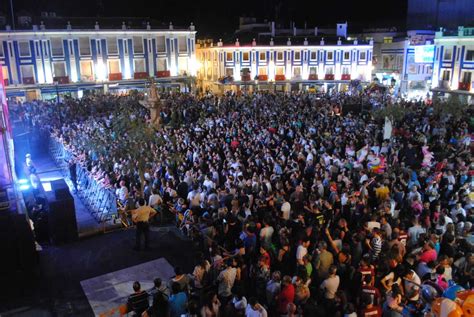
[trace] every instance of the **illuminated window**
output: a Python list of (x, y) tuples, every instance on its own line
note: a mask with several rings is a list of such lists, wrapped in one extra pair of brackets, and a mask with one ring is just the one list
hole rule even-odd
[(64, 62), (53, 62), (53, 77), (63, 77), (67, 75), (66, 72), (66, 66)]
[(90, 61), (80, 61), (80, 66), (81, 80), (86, 81), (92, 81), (94, 80), (94, 76), (93, 69), (92, 61), (88, 60)]
[(361, 59), (359, 60), (365, 60), (366, 58), (366, 52), (364, 51), (365, 52), (360, 52), (359, 58)]
[(277, 52), (277, 61), (283, 61), (284, 57), (283, 56), (283, 52)]
[(57, 56), (64, 56), (63, 42), (62, 38), (56, 37), (52, 37), (50, 40), (51, 44), (52, 56), (56, 57)]
[(344, 52), (343, 59), (347, 61), (348, 60), (350, 59), (350, 52)]
[(182, 36), (178, 37), (178, 44), (179, 52), (186, 52), (187, 50), (187, 38), (185, 36)]
[(258, 70), (258, 75), (267, 75), (267, 68), (265, 67), (259, 67)]
[(137, 73), (141, 73), (145, 72), (145, 60), (143, 59), (134, 59), (134, 72)]
[(4, 80), (7, 79), (9, 79), (8, 72), (8, 67), (6, 66), (2, 66), (1, 69), (3, 76)]
[(243, 61), (249, 61), (249, 52), (243, 52), (243, 56), (242, 54), (243, 58)]
[(342, 74), (346, 75), (349, 74), (350, 74), (350, 72), (349, 67), (342, 67)]
[(384, 43), (392, 43), (393, 41), (393, 37), (384, 37)]
[(108, 54), (115, 55), (119, 54), (118, 53), (117, 37), (108, 37), (106, 41), (107, 43), (107, 50)]
[(109, 60), (108, 63), (108, 68), (109, 74), (112, 74), (121, 73), (120, 66), (120, 62), (117, 58), (117, 60)]
[(293, 77), (296, 78), (301, 78), (301, 67), (293, 67)]
[(225, 72), (227, 77), (232, 76), (233, 76), (234, 72), (233, 68), (226, 68)]
[(179, 56), (178, 59), (178, 72), (180, 75), (184, 75), (187, 74), (188, 70), (188, 57), (186, 56)]
[(278, 75), (284, 75), (285, 73), (285, 67), (279, 66), (280, 67), (276, 67), (276, 70), (275, 74)]
[(310, 59), (313, 60), (317, 60), (317, 52), (315, 51), (311, 51), (310, 55)]
[(261, 61), (265, 61), (266, 59), (266, 53), (264, 52), (260, 52), (259, 55), (259, 60)]
[(462, 83), (471, 83), (472, 73), (467, 71), (465, 71), (464, 73), (463, 71), (462, 78)]
[(34, 78), (34, 70), (32, 65), (21, 65), (20, 68), (21, 74), (23, 79), (24, 78)]
[(318, 68), (316, 67), (310, 67), (309, 70), (309, 74), (312, 75), (317, 75), (318, 71)]
[(31, 56), (30, 46), (28, 41), (20, 41), (18, 42), (19, 50), (19, 55), (22, 57), (27, 57)]
[(144, 49), (143, 38), (140, 36), (133, 36), (133, 48), (134, 54), (142, 54), (144, 53)]
[(327, 52), (327, 60), (333, 60), (333, 56), (334, 58), (333, 53), (333, 52)]
[(297, 51), (298, 52), (294, 52), (294, 59), (297, 60), (301, 60), (301, 52)]
[(158, 58), (157, 61), (157, 70), (160, 71), (166, 71), (167, 69), (167, 62), (166, 58)]
[(444, 81), (448, 81), (450, 80), (450, 76), (451, 72), (450, 70), (443, 70), (442, 75), (442, 80)]
[(326, 69), (326, 74), (330, 75), (333, 74), (334, 74), (334, 68), (331, 66), (327, 66)]
[(231, 52), (227, 52), (226, 55), (226, 61), (233, 61), (233, 53)]
[(452, 55), (453, 51), (452, 48), (445, 48), (443, 59), (443, 60), (447, 61), (452, 59)]

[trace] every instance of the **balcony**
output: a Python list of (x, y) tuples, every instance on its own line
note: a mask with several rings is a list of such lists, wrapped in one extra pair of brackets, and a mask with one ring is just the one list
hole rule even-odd
[(311, 74), (308, 76), (308, 80), (318, 80), (318, 75), (316, 74)]
[(166, 71), (158, 71), (156, 72), (156, 76), (157, 78), (161, 78), (170, 77), (171, 75), (169, 70), (164, 70)]
[(438, 88), (446, 89), (450, 89), (449, 85), (449, 81), (447, 80), (439, 80), (438, 84)]
[(122, 73), (109, 73), (109, 76), (108, 77), (110, 81), (117, 81), (122, 80)]
[(334, 74), (325, 74), (325, 80), (334, 80), (335, 78)]
[(268, 75), (258, 75), (258, 80), (261, 81), (268, 81)]
[(147, 72), (135, 72), (134, 75), (134, 79), (147, 79), (149, 75)]
[(464, 82), (459, 82), (458, 86), (458, 90), (469, 91), (471, 90), (471, 84), (470, 82), (462, 83)]
[(8, 86), (9, 84), (9, 80), (8, 79), (4, 79), (4, 86)]
[(349, 74), (342, 74), (341, 76), (341, 80), (351, 80), (351, 75)]
[(251, 79), (251, 78), (250, 74), (243, 74), (245, 75), (241, 75), (241, 81), (250, 81)]
[(59, 84), (68, 84), (69, 82), (69, 77), (67, 76), (55, 76), (54, 78), (53, 76), (53, 81), (58, 83)]
[(286, 78), (285, 75), (275, 75), (275, 81), (285, 81)]
[(23, 77), (22, 80), (23, 84), (26, 85), (31, 85), (35, 84), (35, 80), (34, 77)]

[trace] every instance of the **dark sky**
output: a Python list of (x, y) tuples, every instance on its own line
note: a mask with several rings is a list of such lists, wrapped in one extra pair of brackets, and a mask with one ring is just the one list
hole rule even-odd
[[(250, 16), (255, 16), (261, 19), (275, 20), (287, 23), (294, 20), (299, 28), (307, 22), (308, 27), (330, 25), (347, 20), (350, 24), (375, 25), (398, 25), (403, 26), (405, 21), (407, 0), (393, 0), (389, 1), (373, 0), (329, 0), (325, 1), (315, 0), (310, 1), (292, 0), (228, 0), (224, 1), (208, 0), (126, 0), (13, 0), (16, 12), (27, 10), (34, 13), (38, 13), (42, 11), (55, 11), (58, 15), (89, 16), (147, 16), (167, 23), (172, 20), (175, 25), (188, 25), (193, 21), (200, 34), (230, 31), (237, 29), (238, 23), (238, 17), (243, 15)], [(8, 0), (3, 0), (0, 9), (9, 14)]]

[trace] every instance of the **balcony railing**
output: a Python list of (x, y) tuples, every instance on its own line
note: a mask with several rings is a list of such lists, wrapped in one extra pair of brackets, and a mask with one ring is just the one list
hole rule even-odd
[(351, 75), (349, 74), (342, 74), (341, 76), (341, 80), (351, 80)]
[(36, 84), (35, 83), (35, 81), (34, 77), (23, 77), (22, 80), (23, 84), (28, 85)]
[(258, 80), (263, 81), (268, 81), (268, 75), (258, 75)]
[(275, 75), (275, 81), (284, 81), (286, 79), (285, 75)]
[(170, 77), (171, 75), (169, 70), (164, 70), (166, 71), (157, 71), (156, 73), (156, 77), (161, 78)]
[(311, 74), (308, 76), (308, 80), (318, 80), (318, 75), (316, 74)]
[(134, 75), (134, 79), (144, 79), (148, 78), (149, 74), (146, 72), (135, 72)]
[(249, 74), (245, 74), (241, 76), (241, 81), (250, 81), (251, 79), (251, 75)]
[(469, 91), (471, 90), (471, 83), (469, 82), (463, 83), (465, 82), (459, 82), (458, 86), (458, 90)]
[(55, 76), (57, 77), (53, 77), (53, 81), (58, 83), (59, 84), (68, 84), (69, 82), (69, 77), (67, 76)]
[(109, 76), (108, 77), (110, 81), (117, 81), (122, 80), (122, 73), (109, 73)]
[(439, 80), (438, 87), (444, 89), (450, 89), (449, 85), (449, 81), (447, 80)]
[(325, 74), (325, 80), (334, 80), (335, 78), (334, 74)]

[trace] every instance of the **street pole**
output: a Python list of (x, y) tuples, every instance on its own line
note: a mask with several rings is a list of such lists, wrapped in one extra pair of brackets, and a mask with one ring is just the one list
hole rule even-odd
[(10, 0), (11, 17), (12, 21), (12, 29), (15, 30), (15, 19), (14, 15), (13, 0)]

